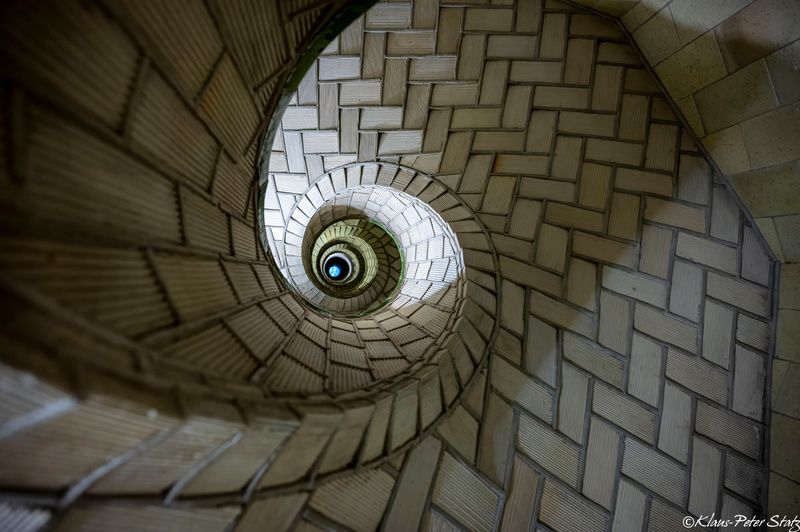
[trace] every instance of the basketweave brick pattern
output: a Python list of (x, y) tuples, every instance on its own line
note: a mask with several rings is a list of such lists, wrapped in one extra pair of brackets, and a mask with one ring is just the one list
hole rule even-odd
[[(315, 27), (326, 4), (190, 3), (187, 11), (116, 2), (92, 14), (96, 30), (44, 50), (15, 75), (3, 111), (15, 127), (3, 132), (29, 148), (2, 166), (2, 186), (27, 185), (10, 206), (39, 214), (24, 219), (32, 239), (5, 238), (2, 271), (25, 284), (2, 291), (3, 307), (17, 309), (3, 324), (4, 360), (36, 372), (42, 380), (4, 365), (0, 486), (18, 495), (0, 505), (0, 523), (53, 524), (59, 529), (142, 529), (261, 530), (266, 522), (277, 530), (520, 530), (678, 530), (684, 514), (758, 512), (764, 507), (765, 380), (771, 343), (773, 267), (723, 183), (714, 175), (615, 24), (552, 0), (468, 5), (423, 1), (378, 4), (332, 44), (301, 85), (293, 108), (314, 107), (317, 125), (307, 129), (281, 125), (288, 172), (272, 166), (267, 170), (312, 179), (347, 163), (377, 160), (419, 170), (466, 207), (449, 223), (459, 234), (474, 304), (459, 317), (449, 353), (379, 393), (334, 404), (322, 393), (307, 401), (269, 401), (244, 382), (293, 330), (339, 329), (300, 305), (270, 270), (253, 228), (256, 222), (248, 171), (256, 159), (258, 110), (267, 110), (290, 59)], [(123, 55), (102, 69), (101, 85), (74, 60), (101, 44)], [(67, 28), (82, 29), (86, 14), (68, 1), (46, 13)], [(18, 18), (4, 16), (4, 40), (35, 29)], [(31, 89), (26, 78), (57, 87), (54, 99)], [(293, 157), (284, 142), (296, 132)], [(84, 166), (63, 165), (79, 153)]]

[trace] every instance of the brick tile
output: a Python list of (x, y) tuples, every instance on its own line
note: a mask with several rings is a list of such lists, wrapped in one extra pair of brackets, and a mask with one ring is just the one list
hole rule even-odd
[(716, 511), (719, 494), (722, 469), (722, 453), (719, 449), (702, 439), (695, 436), (693, 442), (693, 457), (692, 462), (690, 491), (688, 507), (689, 511), (696, 515), (711, 515)]
[(594, 311), (596, 307), (596, 297), (595, 290), (597, 274), (595, 264), (574, 257), (570, 259), (569, 268), (569, 272), (567, 280), (567, 300), (590, 311)]
[(769, 256), (762, 246), (761, 242), (753, 228), (749, 226), (745, 226), (743, 233), (741, 273), (742, 278), (766, 286), (769, 282), (772, 265)]
[(479, 426), (478, 421), (474, 419), (464, 407), (460, 406), (454, 410), (452, 414), (436, 427), (436, 431), (446, 442), (469, 462), (475, 464)]
[(597, 114), (569, 111), (562, 111), (559, 116), (558, 128), (560, 132), (582, 135), (613, 137), (615, 120), (614, 115)]
[(528, 136), (526, 142), (526, 152), (549, 153), (552, 146), (552, 141), (555, 135), (556, 112), (552, 111), (536, 110), (532, 113), (528, 128)]
[(517, 59), (531, 59), (535, 57), (537, 51), (536, 46), (536, 38), (532, 36), (506, 35), (490, 35), (488, 41), (486, 53), (487, 57), (499, 57)]
[(574, 492), (555, 483), (546, 480), (544, 487), (539, 513), (539, 521), (555, 530), (601, 531), (606, 529), (607, 523), (607, 517), (599, 510)]
[(675, 350), (669, 349), (666, 368), (666, 376), (676, 382), (703, 396), (715, 401), (723, 405), (727, 404), (728, 390), (728, 373), (712, 365), (697, 357), (687, 355)]
[(584, 206), (605, 210), (609, 192), (609, 186), (611, 179), (611, 167), (590, 163), (584, 163), (582, 169), (580, 180), (580, 204)]
[(697, 353), (697, 327), (641, 304), (636, 304), (634, 315), (634, 328), (644, 333), (693, 353)]
[(630, 240), (636, 240), (637, 235), (639, 212), (639, 206), (640, 200), (638, 196), (628, 194), (614, 193), (612, 197), (611, 211), (609, 219), (608, 234), (614, 236)]
[(735, 275), (737, 272), (737, 249), (714, 241), (706, 238), (699, 237), (685, 233), (679, 231), (677, 242), (676, 255), (710, 267), (716, 269)]
[(602, 272), (602, 283), (603, 287), (661, 308), (666, 307), (666, 300), (667, 292), (665, 283), (659, 280), (635, 273), (630, 273), (623, 270), (606, 266)]
[(464, 30), (475, 31), (507, 32), (512, 30), (513, 10), (509, 9), (495, 9), (467, 8), (465, 11)]
[(503, 154), (496, 154), (493, 170), (498, 173), (507, 173), (529, 175), (547, 175), (548, 163), (548, 158), (543, 156), (529, 155)]
[(542, 224), (540, 229), (537, 247), (536, 258), (536, 263), (541, 266), (560, 272), (564, 271), (568, 240), (568, 232), (561, 228), (547, 224)]
[(550, 61), (513, 61), (511, 65), (510, 78), (510, 82), (533, 83), (560, 83), (561, 79), (562, 63)]
[(572, 227), (588, 231), (601, 232), (603, 229), (603, 214), (579, 208), (573, 206), (550, 202), (547, 207), (545, 214), (545, 221), (561, 226)]
[(523, 178), (520, 184), (519, 194), (526, 197), (541, 199), (551, 199), (557, 201), (562, 201), (569, 202), (574, 200), (575, 190), (575, 185), (571, 183), (546, 179)]
[(552, 164), (551, 173), (553, 177), (574, 181), (577, 179), (577, 174), (580, 161), (580, 156), (582, 143), (582, 139), (578, 137), (557, 136), (556, 145)]
[(646, 96), (630, 94), (624, 94), (622, 98), (622, 106), (621, 110), (619, 131), (618, 135), (620, 139), (636, 141), (644, 141), (648, 115), (649, 102)]
[(418, 527), (422, 518), (428, 491), (430, 489), (439, 459), (442, 445), (440, 441), (435, 438), (429, 437), (424, 440), (416, 447), (410, 451), (401, 475), (399, 479), (392, 504), (387, 512), (385, 530), (401, 530)]
[(582, 491), (585, 496), (604, 507), (610, 510), (616, 473), (618, 466), (618, 451), (621, 439), (618, 432), (598, 418), (593, 416), (591, 420), (586, 455), (586, 460)]
[(517, 178), (509, 176), (490, 176), (489, 183), (481, 209), (482, 212), (498, 214), (507, 214), (511, 211), (512, 199), (516, 185)]
[(586, 336), (591, 336), (594, 327), (592, 316), (586, 312), (580, 311), (535, 291), (531, 293), (530, 307), (532, 313), (557, 325)]
[(446, 452), (442, 458), (433, 492), (432, 499), (434, 503), (452, 516), (456, 516), (467, 527), (472, 530), (490, 532), (493, 528), (499, 511), (500, 497), (492, 490), (468, 467), (464, 465)]
[(697, 266), (681, 261), (674, 261), (669, 308), (670, 312), (688, 319), (694, 322), (699, 322), (700, 305), (702, 297), (703, 271)]
[(604, 140), (591, 138), (587, 139), (586, 150), (586, 159), (630, 165), (639, 165), (642, 157), (642, 145), (609, 140)]
[(643, 227), (641, 243), (641, 255), (639, 266), (640, 271), (665, 279), (667, 278), (669, 266), (672, 241), (672, 231), (647, 224)]
[(588, 90), (582, 88), (554, 87), (542, 86), (540, 85), (536, 87), (534, 95), (534, 107), (547, 107), (573, 109), (586, 109), (588, 106)]
[(579, 444), (583, 442), (583, 434), (589, 379), (585, 374), (575, 369), (571, 365), (565, 364), (562, 368), (562, 383), (558, 414), (558, 430)]
[(613, 532), (637, 532), (641, 531), (644, 523), (647, 495), (632, 484), (623, 478), (619, 483), (617, 493), (616, 504), (612, 526)]
[(524, 289), (520, 286), (509, 281), (510, 280), (503, 279), (501, 287), (502, 303), (501, 324), (510, 330), (522, 335), (524, 331)]
[(659, 173), (645, 171), (625, 168), (618, 168), (615, 181), (615, 188), (625, 190), (640, 192), (644, 192), (671, 197), (673, 189), (673, 180), (671, 176)]
[(484, 67), (484, 74), (479, 101), (479, 105), (501, 105), (506, 91), (506, 81), (508, 74), (509, 63), (506, 61), (487, 61)]
[(657, 408), (660, 393), (660, 380), (663, 356), (662, 347), (644, 336), (634, 333), (633, 337), (629, 372), (628, 389), (629, 394)]
[(594, 41), (589, 39), (569, 39), (567, 49), (564, 77), (564, 82), (570, 84), (585, 85), (589, 84), (592, 72), (594, 53)]
[(640, 405), (621, 392), (599, 383), (595, 383), (592, 407), (593, 411), (630, 433), (649, 443), (655, 443), (655, 414), (651, 411)]
[(649, 129), (645, 162), (645, 166), (649, 168), (672, 171), (675, 165), (675, 156), (677, 141), (677, 134), (678, 130), (677, 126), (661, 124), (652, 124)]
[(578, 471), (580, 459), (580, 448), (546, 426), (527, 415), (521, 414), (519, 418), (519, 426), (517, 436), (517, 444), (520, 450), (549, 472), (569, 485), (576, 489), (578, 481)]
[(629, 437), (625, 441), (625, 448), (622, 469), (622, 473), (675, 504), (682, 505), (684, 500), (685, 472), (682, 467), (665, 456)]
[(524, 354), (524, 367), (527, 372), (537, 377), (551, 386), (555, 387), (556, 383), (557, 361), (557, 333), (556, 329), (530, 315), (528, 315), (528, 331)]
[(504, 509), (500, 531), (506, 532), (514, 532), (518, 530), (529, 530), (533, 523), (533, 515), (536, 493), (542, 477), (517, 455), (515, 455), (513, 465), (511, 480), (508, 490), (508, 494)]
[(678, 188), (678, 198), (687, 201), (700, 204), (707, 205), (709, 201), (709, 191), (711, 170), (707, 162), (702, 158), (681, 153), (679, 163)]
[(595, 72), (595, 76), (591, 104), (591, 109), (599, 111), (616, 111), (619, 101), (620, 86), (622, 82), (623, 68), (619, 66), (605, 65), (596, 65)]
[(554, 59), (562, 58), (564, 55), (564, 51), (567, 17), (566, 15), (553, 13), (544, 15), (541, 36), (541, 41), (539, 53), (539, 57), (543, 58)]
[(630, 334), (630, 304), (627, 300), (607, 291), (603, 290), (600, 297), (599, 330), (598, 340), (600, 344), (621, 354), (627, 354)]
[(734, 315), (733, 311), (711, 300), (706, 299), (704, 315), (702, 350), (702, 357), (727, 369), (729, 365), (734, 323)]
[(517, 199), (512, 210), (509, 228), (509, 233), (514, 236), (527, 239), (532, 240), (534, 236), (535, 230), (538, 225), (542, 203), (534, 200), (521, 199)]
[(492, 393), (488, 396), (486, 409), (481, 421), (481, 435), (478, 458), (478, 468), (498, 485), (503, 487), (506, 473), (506, 466), (509, 459), (509, 455), (513, 448), (513, 412), (510, 406), (498, 396)]
[(670, 382), (666, 381), (664, 389), (664, 398), (658, 440), (658, 449), (685, 464), (688, 460), (689, 439), (692, 426), (692, 397)]
[(770, 317), (770, 308), (769, 304), (770, 298), (768, 290), (761, 286), (714, 273), (708, 272), (706, 293), (710, 296), (729, 304), (764, 317)]
[(533, 87), (519, 86), (516, 85), (509, 87), (503, 112), (502, 126), (505, 128), (524, 128), (528, 117)]
[(624, 366), (621, 360), (594, 342), (566, 332), (563, 337), (563, 350), (564, 358), (570, 361), (579, 367), (589, 372), (619, 389), (623, 389), (624, 373)]
[(646, 200), (645, 212), (644, 216), (646, 220), (682, 228), (703, 233), (706, 227), (706, 218), (704, 210), (673, 202), (661, 200), (649, 196)]
[(761, 480), (763, 473), (763, 466), (744, 457), (734, 452), (726, 452), (725, 462), (724, 481), (725, 487), (738, 494), (739, 494), (752, 501), (759, 501), (760, 497), (762, 484)]
[(712, 195), (713, 208), (711, 219), (711, 236), (720, 239), (735, 243), (738, 243), (740, 214), (735, 202), (730, 192), (725, 188), (715, 186)]
[(763, 405), (765, 374), (765, 359), (760, 355), (737, 344), (735, 354), (733, 394), (733, 410), (745, 416), (758, 421), (762, 419), (764, 406)]
[(761, 429), (755, 424), (747, 421), (722, 408), (713, 406), (703, 401), (698, 401), (695, 423), (695, 431), (757, 460), (761, 454)]
[(552, 416), (552, 396), (545, 386), (541, 385), (501, 358), (496, 356), (492, 361), (490, 376), (492, 386), (505, 397), (515, 402), (533, 414), (549, 423)]
[[(736, 334), (736, 340), (743, 343), (765, 352), (768, 350), (770, 333), (768, 324), (741, 313), (737, 317)], [(781, 312), (779, 312), (778, 324), (779, 328), (779, 346), (778, 350), (780, 351), (780, 332), (781, 324), (784, 322), (780, 316)]]
[(595, 259), (599, 261), (618, 265), (630, 268), (634, 267), (636, 260), (636, 254), (634, 246), (613, 240), (595, 236), (580, 232), (575, 232), (573, 236), (573, 253)]

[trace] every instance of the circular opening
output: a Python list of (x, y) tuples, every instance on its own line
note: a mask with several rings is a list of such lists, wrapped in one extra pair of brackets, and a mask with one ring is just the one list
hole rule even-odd
[(335, 253), (326, 258), (323, 265), (323, 274), (328, 281), (335, 283), (342, 283), (348, 279), (352, 270), (352, 265), (349, 258), (345, 254)]

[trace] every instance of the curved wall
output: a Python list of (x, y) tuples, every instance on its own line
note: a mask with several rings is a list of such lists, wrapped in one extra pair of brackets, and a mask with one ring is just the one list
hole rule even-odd
[[(562, 3), (521, 0), (510, 6), (461, 6), (428, 2), (379, 4), (345, 31), (306, 74), (289, 111), (315, 117), (313, 127), (281, 127), (287, 171), (314, 178), (345, 163), (378, 160), (417, 169), (433, 179), (425, 185), (468, 206), (452, 214), (468, 268), (464, 294), (472, 303), (454, 323), (455, 347), (382, 391), (333, 401), (328, 391), (292, 389), (286, 398), (264, 387), (292, 338), (338, 328), (300, 305), (274, 275), (258, 235), (254, 175), (261, 138), (296, 55), (341, 4), (236, 2), (167, 4), (54, 2), (35, 26), (21, 3), (3, 5), (4, 147), (2, 154), (4, 362), (40, 378), (4, 366), (5, 407), (0, 448), (5, 523), (53, 521), (59, 529), (155, 528), (259, 529), (268, 518), (276, 529), (526, 528), (536, 521), (551, 529), (676, 528), (683, 514), (758, 512), (765, 506), (766, 404), (775, 276), (773, 264), (720, 178), (715, 176), (615, 24)], [(307, 143), (305, 130), (327, 133)]]

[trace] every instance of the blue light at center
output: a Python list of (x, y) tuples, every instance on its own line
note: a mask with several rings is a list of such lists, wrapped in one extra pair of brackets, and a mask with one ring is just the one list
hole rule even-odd
[(341, 272), (341, 270), (339, 266), (335, 265), (331, 265), (328, 269), (328, 273), (331, 278), (338, 278)]

